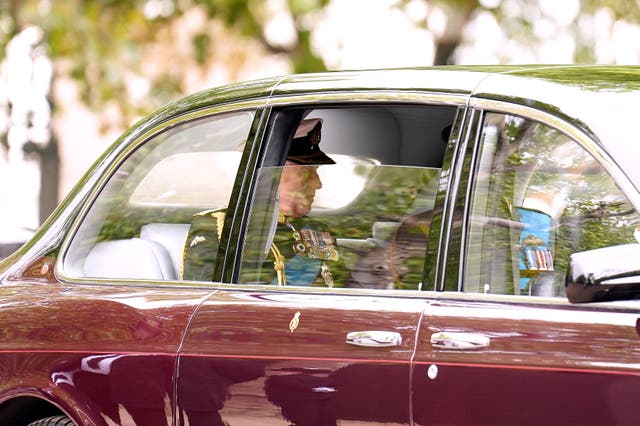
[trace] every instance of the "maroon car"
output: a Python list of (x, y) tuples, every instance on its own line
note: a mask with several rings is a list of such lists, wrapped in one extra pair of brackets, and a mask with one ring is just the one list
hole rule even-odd
[(154, 425), (573, 424), (634, 424), (640, 419), (640, 289), (640, 145), (637, 128), (640, 99), (640, 67), (460, 67), (300, 75), (211, 89), (166, 106), (127, 131), (98, 161), (28, 244), (0, 263), (0, 425)]

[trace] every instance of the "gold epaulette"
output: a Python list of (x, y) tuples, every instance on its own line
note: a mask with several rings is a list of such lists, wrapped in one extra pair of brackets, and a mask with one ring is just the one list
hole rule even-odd
[(184, 272), (185, 258), (186, 260), (188, 250), (193, 247), (206, 241), (206, 235), (194, 235), (192, 234), (194, 223), (201, 221), (208, 221), (209, 219), (213, 219), (218, 240), (220, 240), (222, 235), (227, 208), (221, 208), (223, 209), (207, 210), (195, 213), (191, 219), (191, 226), (189, 230), (183, 251), (179, 274), (182, 279), (184, 276)]
[(197, 218), (203, 218), (210, 217), (216, 219), (216, 231), (218, 239), (221, 239), (227, 208), (222, 209), (208, 210), (195, 213), (192, 217), (192, 222)]
[(218, 211), (211, 212), (211, 216), (215, 218), (217, 221), (216, 225), (217, 227), (217, 235), (219, 240), (220, 240), (222, 235), (226, 213), (226, 209), (225, 211), (217, 210)]

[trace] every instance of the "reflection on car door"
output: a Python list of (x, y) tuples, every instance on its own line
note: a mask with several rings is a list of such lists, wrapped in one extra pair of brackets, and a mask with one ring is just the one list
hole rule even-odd
[[(52, 262), (54, 258), (40, 258), (23, 271), (19, 278), (30, 277), (27, 285), (7, 280), (2, 292), (14, 302), (5, 304), (0, 311), (2, 334), (5, 338), (0, 355), (0, 368), (3, 390), (11, 389), (10, 393), (50, 398), (61, 402), (61, 408), (70, 413), (82, 413), (84, 424), (168, 424), (173, 416), (172, 408), (174, 400), (176, 355), (188, 320), (209, 291), (94, 285), (61, 284), (50, 272), (42, 278), (42, 262)], [(4, 410), (0, 419), (0, 424), (18, 424), (15, 411)]]
[(622, 424), (637, 416), (640, 398), (635, 390), (640, 386), (640, 339), (636, 331), (637, 309), (577, 307), (559, 303), (552, 305), (485, 301), (469, 301), (452, 297), (430, 307), (420, 330), (413, 375), (413, 396), (414, 418), (417, 424), (579, 424)]
[[(213, 295), (205, 302), (192, 322), (180, 355), (177, 403), (180, 424), (232, 424), (236, 421), (251, 421), (262, 424), (336, 424), (338, 419), (356, 420), (362, 423), (409, 423), (409, 365), (415, 342), (416, 327), (424, 302), (418, 299), (327, 294), (307, 294), (290, 291), (249, 292), (238, 290), (224, 290)], [(347, 337), (351, 332), (372, 332), (349, 338), (353, 344), (359, 336), (361, 346), (347, 343)], [(393, 340), (393, 336), (400, 336), (401, 340)]]

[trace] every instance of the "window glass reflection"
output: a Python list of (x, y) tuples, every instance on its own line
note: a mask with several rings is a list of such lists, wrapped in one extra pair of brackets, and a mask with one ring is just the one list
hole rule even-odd
[[(340, 164), (316, 166), (291, 165), (262, 169), (259, 181), (266, 196), (254, 201), (245, 249), (241, 282), (259, 284), (390, 289), (395, 288), (417, 289), (422, 277), (427, 240), (440, 172), (437, 168), (361, 165), (354, 167), (350, 164), (344, 170)], [(329, 202), (316, 207), (316, 195), (326, 189), (320, 176), (341, 175), (344, 190), (352, 200), (348, 204), (336, 203), (337, 208), (329, 208), (333, 200), (328, 193), (324, 195)], [(357, 181), (367, 178), (360, 191), (354, 196), (354, 189), (348, 186), (350, 172)], [(336, 184), (331, 192), (337, 200), (347, 199)], [(278, 281), (278, 260), (281, 256), (282, 263), (284, 281)], [(276, 194), (273, 199), (268, 196), (272, 191)]]
[[(241, 157), (253, 118), (253, 112), (237, 112), (207, 117), (177, 125), (155, 136), (135, 150), (118, 168), (110, 178), (85, 216), (67, 251), (64, 261), (65, 273), (77, 277), (143, 280), (155, 281), (189, 279), (210, 281), (217, 254), (217, 233), (211, 232), (205, 237), (197, 233), (205, 216), (208, 230), (212, 229), (210, 212), (224, 212), (228, 205)], [(198, 263), (197, 273), (185, 268), (185, 263)], [(195, 247), (206, 238), (208, 244)], [(225, 220), (222, 213), (219, 220)]]
[(250, 211), (243, 249), (239, 282), (250, 284), (327, 287), (332, 288), (420, 289), (423, 281), (427, 250), (435, 201), (441, 174), (443, 160), (456, 109), (451, 107), (398, 105), (370, 105), (309, 109), (302, 107), (275, 111), (265, 162), (260, 171)]
[(539, 123), (516, 117), (497, 114), (487, 114), (483, 131), (471, 209), (464, 283), (464, 291), (553, 296), (563, 295), (564, 281), (570, 253), (636, 241), (633, 233), (640, 218), (613, 180), (593, 157), (575, 142), (559, 131)]

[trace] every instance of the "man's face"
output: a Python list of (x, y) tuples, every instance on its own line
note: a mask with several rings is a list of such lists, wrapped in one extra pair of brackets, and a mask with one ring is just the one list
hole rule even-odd
[(322, 184), (317, 172), (317, 166), (303, 166), (290, 161), (287, 161), (283, 170), (279, 186), (280, 200), (280, 210), (285, 216), (294, 217), (301, 217), (307, 215), (310, 211), (315, 196), (316, 190), (321, 188)]

